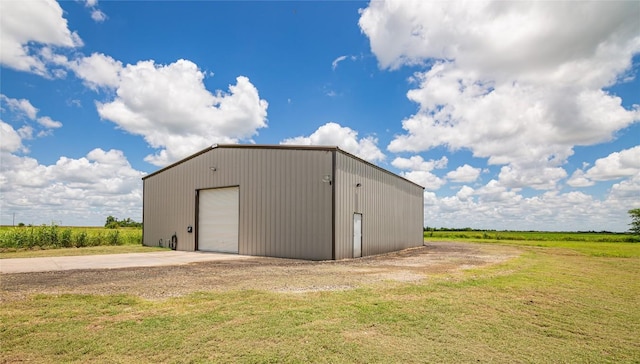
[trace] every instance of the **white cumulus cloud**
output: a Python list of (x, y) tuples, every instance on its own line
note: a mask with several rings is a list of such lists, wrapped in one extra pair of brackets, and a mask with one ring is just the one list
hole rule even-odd
[(461, 201), (466, 201), (470, 198), (471, 198), (474, 193), (474, 189), (468, 186), (464, 185), (464, 186), (460, 188), (460, 190), (456, 193), (456, 197)]
[[(35, 130), (38, 137), (46, 136), (52, 134), (52, 130), (64, 126), (61, 122), (54, 120), (48, 116), (38, 116), (39, 110), (31, 104), (30, 100), (24, 99), (16, 99), (8, 97), (4, 94), (0, 94), (0, 108), (6, 121), (13, 123), (14, 125), (18, 124), (22, 125), (16, 131), (13, 126), (8, 124), (11, 128), (21, 140), (20, 143), (21, 147), (13, 150), (25, 152), (29, 150), (22, 145), (22, 139), (32, 139)], [(30, 123), (35, 121), (40, 126), (36, 130)], [(12, 141), (11, 145), (15, 145)]]
[(536, 168), (521, 167), (518, 163), (513, 163), (502, 167), (499, 174), (499, 181), (501, 185), (512, 188), (518, 188), (529, 187), (540, 190), (546, 190), (555, 189), (558, 183), (568, 175), (562, 167), (554, 167), (540, 166)]
[(396, 157), (392, 162), (393, 166), (399, 169), (408, 170), (413, 170), (430, 171), (434, 169), (442, 169), (447, 167), (448, 161), (448, 157), (444, 156), (437, 160), (433, 160), (425, 161), (422, 156), (417, 155), (409, 158)]
[(107, 15), (101, 10), (98, 7), (98, 1), (96, 0), (88, 0), (85, 2), (85, 6), (90, 9), (91, 13), (91, 19), (98, 23), (104, 22), (107, 18)]
[(588, 169), (585, 175), (589, 179), (597, 181), (611, 180), (638, 175), (640, 172), (640, 146), (635, 146), (635, 147), (617, 152), (612, 153), (608, 156), (597, 160), (592, 168)]
[(133, 134), (141, 135), (151, 147), (161, 149), (158, 153), (148, 156), (144, 159), (155, 165), (164, 166), (215, 143), (236, 143), (242, 140), (248, 140), (257, 133), (259, 129), (267, 126), (266, 121), (268, 103), (259, 97), (258, 91), (248, 78), (243, 76), (237, 77), (235, 85), (229, 85), (229, 92), (218, 91), (214, 94), (208, 91), (203, 84), (204, 74), (192, 61), (180, 60), (167, 65), (156, 64), (152, 61), (141, 61), (134, 65), (130, 64), (120, 69), (118, 63), (103, 55), (93, 55), (93, 61), (88, 61), (86, 68), (79, 62), (79, 68), (92, 84), (108, 86), (117, 83), (115, 100), (107, 102), (96, 102), (99, 115), (104, 119), (112, 121), (124, 130)]
[(31, 104), (29, 100), (23, 99), (16, 99), (10, 98), (3, 94), (0, 94), (0, 100), (3, 103), (13, 111), (21, 112), (22, 113), (32, 120), (35, 120), (37, 115), (38, 109)]
[(47, 129), (58, 128), (62, 127), (62, 123), (58, 121), (56, 121), (47, 116), (42, 116), (44, 117), (39, 117), (37, 120), (38, 123)]
[(505, 204), (502, 206), (507, 206), (512, 203), (519, 202), (522, 198), (517, 192), (502, 185), (496, 180), (491, 180), (484, 186), (476, 190), (474, 193), (479, 196), (481, 202), (494, 202)]
[(603, 77), (608, 80), (617, 74), (609, 71), (613, 64), (615, 68), (627, 68), (629, 59), (612, 59), (612, 52), (628, 55), (637, 47), (637, 16), (640, 5), (634, 2), (535, 2), (471, 1), (447, 2), (428, 2), (417, 0), (372, 2), (361, 13), (359, 24), (363, 32), (369, 37), (371, 48), (383, 68), (396, 68), (406, 64), (419, 64), (429, 59), (453, 60), (463, 68), (497, 79), (508, 79), (516, 75), (525, 75), (533, 78), (537, 75), (563, 77), (565, 72), (573, 72), (567, 66), (587, 66), (583, 63), (600, 55), (607, 64), (607, 69), (595, 70), (599, 77), (589, 76), (590, 79)]
[(280, 144), (295, 145), (315, 145), (338, 146), (344, 150), (370, 162), (382, 161), (386, 158), (377, 146), (377, 138), (370, 136), (358, 139), (358, 132), (334, 122), (330, 122), (321, 126), (309, 136), (301, 136), (285, 139)]
[(624, 209), (625, 208), (631, 209), (636, 208), (640, 208), (640, 173), (637, 173), (631, 177), (613, 185), (608, 196), (607, 201), (611, 206), (618, 206)]
[(18, 151), (23, 150), (22, 139), (18, 132), (10, 125), (0, 120), (0, 141), (1, 139), (0, 147), (0, 151), (12, 153)]
[(396, 137), (387, 148), (393, 152), (418, 152), (444, 145), (453, 151), (467, 149), (476, 157), (487, 158), (490, 164), (505, 165), (497, 182), (507, 187), (529, 186), (539, 189), (554, 189), (567, 174), (561, 167), (572, 154), (575, 145), (592, 145), (614, 139), (616, 132), (640, 120), (640, 107), (624, 108), (621, 99), (604, 90), (628, 75), (633, 56), (640, 51), (640, 34), (637, 27), (638, 2), (514, 2), (492, 1), (449, 2), (412, 1), (373, 1), (361, 13), (359, 24), (382, 68), (398, 68), (408, 64), (423, 67), (413, 78), (418, 86), (407, 93), (407, 97), (419, 105), (419, 111), (403, 121), (404, 134)]
[(440, 189), (446, 182), (445, 180), (428, 171), (416, 170), (411, 171), (401, 172), (400, 175), (413, 182), (425, 188), (425, 190), (434, 191)]
[(79, 78), (81, 78), (88, 87), (94, 90), (101, 88), (115, 88), (119, 85), (120, 79), (120, 73), (123, 68), (122, 62), (116, 60), (109, 56), (99, 53), (93, 53), (91, 56), (78, 58), (68, 63), (68, 67), (74, 71)]
[(63, 10), (55, 0), (30, 0), (28, 1), (0, 1), (0, 64), (21, 71), (30, 72), (44, 76), (50, 77), (52, 73), (47, 68), (47, 59), (40, 52), (43, 46), (73, 48), (82, 46), (82, 41), (76, 33), (69, 30), (67, 21), (63, 16)]
[(492, 180), (485, 185), (475, 190), (468, 186), (462, 186), (454, 196), (438, 197), (432, 192), (425, 192), (425, 226), (436, 227), (454, 227), (459, 228), (470, 227), (480, 229), (513, 230), (585, 231), (599, 231), (609, 229), (622, 232), (628, 229), (628, 218), (627, 209), (640, 207), (640, 200), (636, 199), (640, 191), (640, 176), (614, 184), (607, 196), (601, 200), (584, 193), (575, 191), (564, 193), (549, 191), (537, 196), (525, 197), (515, 189), (510, 189), (500, 185), (497, 180)]
[(584, 170), (578, 169), (571, 175), (571, 176), (569, 180), (567, 182), (568, 185), (572, 187), (587, 187), (592, 186), (596, 183), (591, 180), (585, 176)]
[(481, 172), (481, 168), (475, 168), (467, 164), (459, 167), (452, 171), (448, 172), (446, 176), (449, 181), (456, 182), (472, 182), (476, 181), (479, 176)]
[(0, 167), (0, 187), (3, 209), (16, 214), (16, 221), (37, 224), (56, 222), (69, 225), (82, 224), (101, 225), (108, 215), (129, 217), (141, 222), (142, 188), (141, 179), (145, 173), (133, 169), (122, 152), (118, 150), (105, 151), (99, 148), (91, 151), (84, 157), (76, 159), (61, 156), (54, 165), (42, 165), (35, 158), (18, 156), (4, 152), (3, 142), (2, 163)]
[(422, 186), (427, 190), (434, 191), (439, 189), (446, 183), (445, 179), (439, 177), (431, 172), (435, 169), (441, 169), (446, 168), (449, 159), (445, 156), (437, 160), (430, 160), (426, 161), (420, 156), (413, 156), (409, 158), (396, 157), (391, 164), (397, 168), (403, 170), (400, 175)]
[(581, 169), (577, 169), (572, 175), (567, 183), (574, 187), (585, 187), (594, 185), (596, 181), (603, 181), (614, 180), (629, 177), (636, 177), (640, 176), (640, 145), (635, 147), (612, 153), (606, 157), (596, 160), (594, 166), (585, 171)]
[(91, 13), (91, 17), (94, 21), (99, 22), (103, 22), (107, 19), (107, 15), (102, 11), (98, 9), (94, 9)]

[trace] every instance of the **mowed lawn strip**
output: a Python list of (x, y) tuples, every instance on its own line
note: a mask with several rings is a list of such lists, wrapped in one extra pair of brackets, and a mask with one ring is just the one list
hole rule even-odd
[(525, 362), (592, 362), (629, 363), (638, 362), (640, 355), (637, 334), (640, 330), (640, 279), (640, 244), (627, 244), (628, 250), (606, 243), (583, 251), (552, 245), (539, 247), (524, 243), (519, 257), (494, 266), (427, 277), (418, 283), (385, 282), (347, 291), (296, 293), (279, 293), (259, 291), (203, 292), (162, 301), (149, 301), (126, 295), (37, 295), (25, 300), (4, 302), (1, 313), (0, 348), (4, 362), (34, 361), (39, 362), (293, 362), (361, 363), (380, 362), (483, 362), (502, 363)]
[(143, 252), (163, 251), (169, 250), (168, 248), (152, 247), (137, 245), (123, 245), (119, 246), (100, 246), (76, 248), (64, 248), (40, 250), (25, 249), (21, 250), (6, 252), (0, 252), (0, 259), (23, 258), (48, 257), (65, 256), (99, 255), (106, 254), (145, 253)]

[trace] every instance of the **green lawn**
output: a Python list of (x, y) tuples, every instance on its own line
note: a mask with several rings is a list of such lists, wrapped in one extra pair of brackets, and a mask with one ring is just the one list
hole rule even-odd
[(21, 301), (4, 302), (0, 314), (0, 362), (133, 362), (146, 363), (169, 362), (232, 362), (261, 363), (278, 362), (373, 363), (476, 362), (493, 363), (535, 362), (566, 363), (638, 363), (640, 359), (638, 336), (640, 329), (640, 244), (620, 243), (594, 243), (588, 246), (564, 246), (565, 242), (548, 242), (538, 246), (530, 242), (506, 241), (520, 246), (524, 253), (517, 258), (490, 267), (431, 276), (418, 283), (392, 283), (376, 284), (349, 291), (298, 293), (277, 293), (261, 291), (206, 292), (160, 301), (148, 301), (134, 296), (116, 295), (36, 295)]
[(424, 233), (424, 241), (461, 241), (519, 246), (528, 246), (569, 249), (581, 253), (596, 256), (621, 257), (638, 257), (639, 247), (638, 237), (629, 234), (603, 233), (545, 232), (534, 232), (458, 231), (428, 231)]

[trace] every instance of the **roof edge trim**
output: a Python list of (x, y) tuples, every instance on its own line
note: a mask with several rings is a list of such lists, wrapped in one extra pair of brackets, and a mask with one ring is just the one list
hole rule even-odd
[(250, 144), (212, 144), (211, 146), (164, 167), (143, 177), (142, 180), (153, 176), (171, 168), (207, 152), (213, 149), (222, 148), (234, 148), (257, 149), (276, 149), (299, 150), (323, 150), (330, 151), (339, 150), (338, 146), (326, 146), (304, 145), (272, 145)]
[(217, 144), (215, 144), (195, 153), (182, 159), (178, 161), (168, 165), (158, 170), (143, 177), (142, 176), (142, 180), (144, 180), (150, 177), (172, 168), (180, 164), (198, 156), (207, 152), (215, 148), (217, 148)]
[(425, 191), (425, 187), (418, 184), (406, 178), (374, 164), (359, 157), (342, 149), (338, 147), (335, 147), (336, 150), (350, 157), (360, 161), (370, 166), (383, 172), (391, 175), (397, 178), (399, 178), (409, 183), (421, 188)]

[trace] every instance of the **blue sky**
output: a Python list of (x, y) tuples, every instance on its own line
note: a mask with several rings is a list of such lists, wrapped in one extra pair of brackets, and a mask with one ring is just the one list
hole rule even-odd
[(142, 220), (142, 176), (215, 143), (300, 144), (336, 145), (369, 161), (425, 186), (425, 226), (493, 229), (626, 231), (629, 221), (627, 210), (640, 207), (640, 4), (636, 2), (426, 2), (422, 1), (360, 2), (265, 2), (11, 1), (0, 2), (1, 127), (0, 223), (57, 223), (65, 225), (102, 225), (107, 215)]

